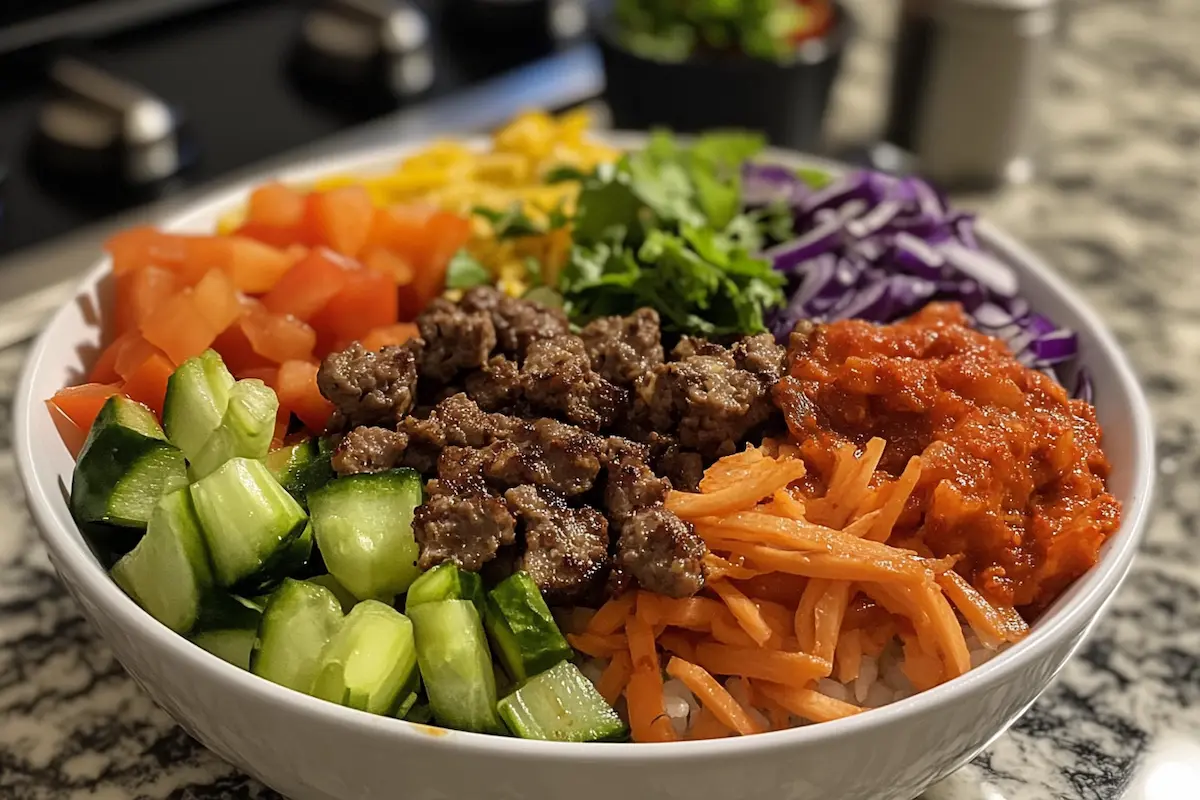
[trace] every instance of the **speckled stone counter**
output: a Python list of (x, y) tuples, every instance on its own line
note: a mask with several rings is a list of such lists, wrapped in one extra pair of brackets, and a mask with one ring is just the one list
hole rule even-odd
[[(928, 793), (929, 800), (1012, 800), (1058, 798), (1171, 800), (1200, 797), (1200, 434), (1195, 417), (1200, 403), (1200, 60), (1200, 10), (1194, 0), (1091, 0), (1080, 3), (1056, 66), (1042, 176), (1032, 185), (971, 202), (1044, 255), (1087, 294), (1127, 347), (1147, 386), (1157, 415), (1161, 467), (1156, 512), (1145, 547), (1104, 622), (1060, 678), (1020, 722), (977, 760)], [(26, 511), (9, 444), (9, 400), (23, 351), (0, 351), (0, 796), (6, 800), (175, 798), (194, 799), (276, 797), (193, 742), (131, 682), (58, 584)], [(863, 138), (877, 126), (887, 53), (886, 2), (859, 0), (865, 25), (838, 93), (830, 130), (839, 141)]]

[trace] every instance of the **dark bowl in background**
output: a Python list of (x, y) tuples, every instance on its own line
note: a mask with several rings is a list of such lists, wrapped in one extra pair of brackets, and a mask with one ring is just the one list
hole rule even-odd
[(844, 50), (854, 30), (854, 20), (842, 5), (835, 4), (833, 25), (823, 37), (802, 43), (789, 62), (774, 62), (742, 56), (699, 56), (679, 63), (656, 60), (633, 53), (621, 43), (615, 19), (607, 13), (593, 24), (603, 59), (606, 81), (605, 97), (616, 128), (634, 130), (664, 127), (687, 134), (715, 128), (741, 128), (763, 132), (773, 145), (807, 151), (820, 149), (823, 123), (832, 88), (840, 70)]

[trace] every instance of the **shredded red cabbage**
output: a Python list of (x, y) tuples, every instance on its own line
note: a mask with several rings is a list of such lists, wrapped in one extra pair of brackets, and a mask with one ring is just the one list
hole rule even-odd
[[(1015, 271), (980, 246), (974, 230), (975, 215), (951, 209), (944, 194), (922, 179), (865, 171), (852, 172), (816, 190), (789, 169), (776, 165), (749, 163), (743, 169), (743, 203), (752, 208), (784, 202), (791, 207), (798, 236), (763, 252), (789, 280), (787, 305), (774, 314), (768, 324), (782, 342), (800, 320), (831, 321), (856, 317), (886, 324), (908, 316), (932, 300), (959, 301), (977, 329), (1006, 340), (1021, 363), (1057, 377), (1056, 368), (1071, 368), (1078, 353), (1077, 334), (1034, 312), (1020, 296)], [(1091, 401), (1092, 388), (1089, 376), (1080, 368), (1073, 395)]]

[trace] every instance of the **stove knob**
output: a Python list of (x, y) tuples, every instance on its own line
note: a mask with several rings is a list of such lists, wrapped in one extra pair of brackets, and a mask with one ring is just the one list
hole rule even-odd
[(185, 166), (184, 152), (180, 145), (180, 122), (176, 114), (162, 99), (94, 65), (76, 58), (61, 58), (51, 66), (49, 77), (56, 96), (42, 106), (38, 115), (36, 145), (41, 165), (72, 178), (103, 177), (133, 187), (155, 184), (173, 176)]
[(432, 85), (435, 73), (430, 44), (430, 26), (425, 13), (412, 3), (401, 0), (329, 0), (306, 14), (302, 26), (302, 62), (308, 75), (323, 82), (368, 91), (380, 89), (391, 96), (401, 98), (420, 94)]

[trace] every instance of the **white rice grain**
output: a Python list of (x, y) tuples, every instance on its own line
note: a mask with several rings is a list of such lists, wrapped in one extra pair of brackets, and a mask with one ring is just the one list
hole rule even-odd
[(870, 687), (877, 681), (879, 673), (877, 658), (865, 655), (861, 659), (859, 673), (854, 683), (854, 693), (855, 699), (860, 705), (866, 701)]
[(827, 677), (818, 681), (816, 690), (820, 693), (840, 701), (847, 702), (851, 702), (851, 695), (849, 689), (844, 685)]

